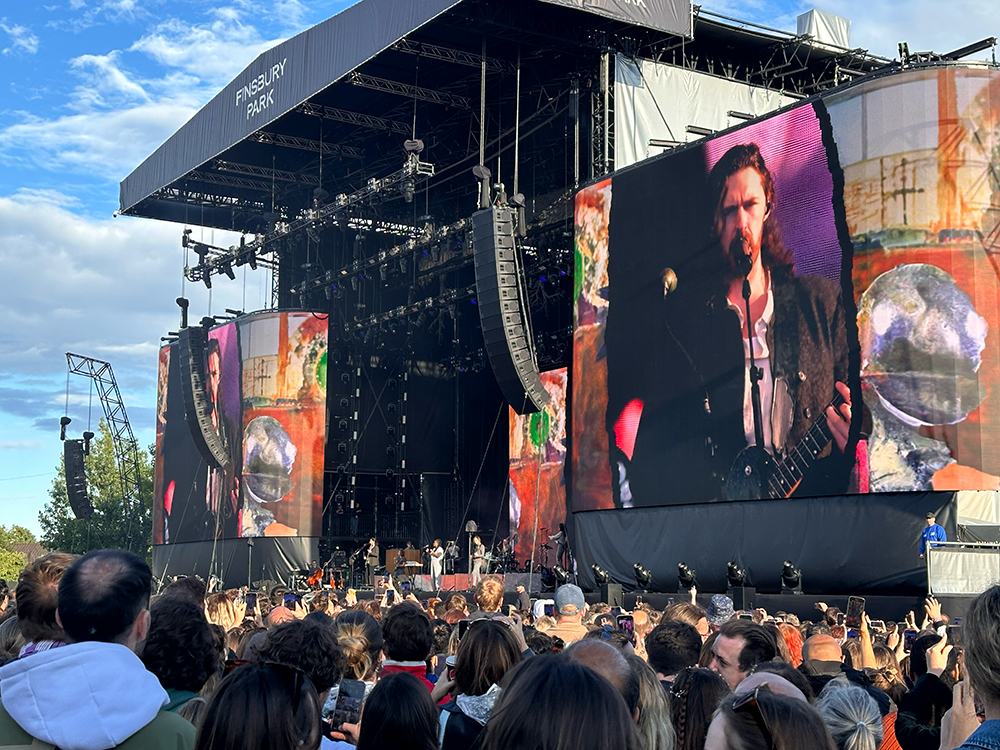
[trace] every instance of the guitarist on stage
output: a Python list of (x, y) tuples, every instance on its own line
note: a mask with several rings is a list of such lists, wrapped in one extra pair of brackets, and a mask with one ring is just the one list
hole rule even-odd
[[(825, 420), (827, 429), (819, 459), (789, 491), (804, 494), (836, 494), (846, 491), (854, 449), (847, 450), (851, 418), (846, 317), (838, 285), (822, 276), (794, 273), (791, 254), (782, 245), (774, 214), (775, 194), (773, 179), (756, 144), (750, 143), (731, 147), (714, 166), (708, 179), (712, 213), (711, 244), (693, 266), (681, 269), (674, 288), (665, 293), (663, 330), (669, 371), (659, 373), (660, 391), (647, 400), (635, 437), (634, 452), (627, 468), (628, 493), (634, 506), (725, 499), (730, 468), (740, 452), (756, 442), (751, 403), (744, 278), (749, 282), (754, 360), (761, 372), (760, 393), (764, 448), (777, 460), (796, 447), (817, 420)], [(843, 403), (828, 407), (838, 393)], [(765, 486), (757, 497), (770, 496)]]

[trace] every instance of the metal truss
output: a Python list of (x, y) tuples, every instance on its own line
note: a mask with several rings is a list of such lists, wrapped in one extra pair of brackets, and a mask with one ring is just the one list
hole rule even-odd
[(344, 324), (343, 329), (348, 332), (355, 332), (375, 327), (389, 321), (400, 320), (427, 310), (444, 308), (459, 301), (473, 297), (475, 293), (475, 284), (464, 288), (451, 290), (441, 295), (391, 309), (368, 317), (362, 320)]
[(363, 159), (363, 152), (357, 148), (340, 144), (324, 142), (263, 131), (258, 131), (250, 135), (248, 139), (261, 144), (275, 145), (324, 154), (343, 156), (358, 159)]
[[(110, 363), (85, 356), (66, 352), (68, 372), (89, 377), (96, 385), (112, 437), (113, 449), (118, 470), (122, 495), (122, 505), (125, 517), (127, 549), (145, 554), (144, 546), (134, 550), (133, 521), (137, 515), (135, 506), (141, 506), (142, 500), (138, 445), (127, 416), (124, 404)], [(142, 539), (145, 535), (145, 530), (140, 530)]]
[(353, 112), (346, 110), (314, 104), (310, 102), (306, 102), (296, 107), (295, 111), (299, 113), (368, 128), (407, 135), (411, 135), (411, 125), (379, 117)]
[(458, 95), (434, 90), (356, 72), (349, 73), (345, 80), (354, 85), (382, 92), (391, 93), (410, 98), (447, 106), (454, 106), (464, 109), (471, 109), (470, 99)]
[[(322, 227), (326, 221), (344, 218), (355, 208), (391, 191), (395, 192), (405, 181), (415, 182), (433, 176), (435, 172), (434, 165), (420, 160), (417, 154), (411, 152), (401, 169), (383, 178), (371, 178), (365, 187), (349, 195), (341, 194), (331, 199), (329, 203), (306, 211), (298, 218), (290, 222), (278, 224), (273, 230), (259, 235), (251, 242), (225, 250), (218, 248), (210, 248), (211, 252), (201, 255), (202, 259), (196, 266), (189, 266), (184, 269), (185, 277), (192, 282), (200, 281), (215, 274), (224, 273), (234, 265), (241, 265), (251, 258), (257, 259), (260, 255), (272, 252), (277, 242), (309, 228), (316, 229)], [(278, 286), (275, 280), (274, 291)]]
[[(404, 38), (392, 46), (393, 50), (481, 69), (483, 57), (477, 54)], [(503, 73), (515, 73), (515, 65), (496, 58), (486, 57), (486, 65), (488, 72)]]
[(393, 247), (379, 252), (369, 258), (356, 261), (337, 270), (332, 270), (312, 279), (305, 281), (293, 288), (292, 292), (302, 295), (317, 291), (337, 282), (338, 279), (357, 274), (411, 255), (416, 251), (443, 241), (448, 238), (466, 232), (471, 226), (471, 219), (466, 218), (433, 232), (426, 232), (417, 237), (412, 237), (404, 242)]
[(320, 184), (319, 176), (301, 172), (294, 172), (267, 167), (263, 167), (217, 159), (212, 164), (212, 168), (222, 171), (253, 177), (314, 186)]

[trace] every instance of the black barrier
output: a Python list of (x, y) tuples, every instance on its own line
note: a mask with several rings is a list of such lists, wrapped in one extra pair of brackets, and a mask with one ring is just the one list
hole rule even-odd
[(210, 575), (218, 575), (226, 589), (248, 584), (248, 576), (251, 584), (260, 581), (278, 581), (287, 585), (292, 576), (308, 569), (310, 561), (318, 558), (318, 539), (313, 537), (264, 537), (251, 539), (220, 539), (215, 542), (192, 542), (153, 546), (153, 575), (164, 581), (177, 575), (197, 575), (207, 580)]
[(582, 587), (595, 588), (589, 566), (595, 563), (610, 572), (612, 579), (634, 587), (633, 564), (639, 562), (653, 573), (653, 590), (665, 592), (677, 591), (677, 566), (681, 561), (697, 571), (699, 592), (723, 592), (727, 589), (726, 566), (730, 560), (750, 571), (752, 582), (761, 593), (779, 592), (783, 561), (788, 560), (801, 570), (805, 593), (914, 595), (927, 591), (924, 560), (918, 557), (919, 540), (927, 512), (934, 512), (951, 539), (955, 538), (957, 515), (955, 492), (928, 492), (818, 497), (789, 500), (768, 500), (582, 512), (574, 514), (577, 569)]

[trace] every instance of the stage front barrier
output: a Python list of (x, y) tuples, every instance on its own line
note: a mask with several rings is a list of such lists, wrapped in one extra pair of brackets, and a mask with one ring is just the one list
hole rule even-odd
[(780, 593), (782, 564), (787, 559), (802, 571), (803, 588), (806, 594), (917, 595), (926, 592), (925, 563), (919, 557), (919, 540), (927, 511), (933, 511), (951, 539), (956, 525), (954, 492), (927, 492), (816, 497), (791, 500), (760, 500), (579, 512), (574, 514), (575, 536), (574, 548), (580, 582), (586, 590), (596, 590), (590, 565), (597, 563), (629, 591), (635, 588), (633, 564), (639, 562), (653, 573), (651, 590), (670, 593), (678, 590), (677, 564), (683, 562), (696, 571), (699, 593), (727, 591), (726, 564), (733, 560), (750, 573), (750, 582), (760, 594)]
[(307, 570), (311, 560), (318, 559), (318, 537), (260, 537), (249, 539), (221, 539), (216, 542), (193, 542), (159, 545), (153, 545), (153, 575), (164, 582), (176, 575), (197, 575), (206, 580), (213, 574), (222, 579), (224, 588), (237, 587), (261, 581), (278, 581), (287, 586), (294, 576)]
[(928, 590), (936, 596), (976, 596), (986, 589), (1000, 582), (1000, 543), (968, 543), (946, 542), (930, 548), (926, 556), (926, 563)]

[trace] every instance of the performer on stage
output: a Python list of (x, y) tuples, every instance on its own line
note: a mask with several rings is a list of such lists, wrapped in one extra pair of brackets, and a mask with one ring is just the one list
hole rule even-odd
[(441, 576), (442, 576), (445, 551), (441, 544), (441, 539), (434, 539), (433, 546), (429, 549), (430, 561), (431, 589), (436, 591), (441, 589)]
[(403, 550), (397, 550), (394, 562), (394, 574), (397, 578), (406, 574), (406, 558)]
[(371, 537), (368, 544), (365, 554), (366, 570), (366, 585), (374, 587), (375, 572), (379, 564), (380, 554), (379, 546), (376, 541), (375, 537)]
[[(839, 285), (821, 276), (794, 273), (791, 254), (782, 245), (773, 212), (775, 193), (771, 175), (756, 143), (735, 145), (715, 164), (709, 177), (713, 213), (711, 257), (720, 259), (701, 278), (694, 272), (683, 293), (672, 298), (665, 334), (679, 342), (695, 336), (716, 343), (705, 350), (712, 361), (697, 361), (705, 353), (676, 358), (658, 380), (664, 384), (642, 413), (626, 478), (634, 505), (659, 505), (669, 484), (671, 500), (680, 492), (692, 503), (724, 497), (723, 483), (739, 452), (755, 441), (750, 392), (743, 285), (746, 257), (749, 261), (750, 306), (755, 365), (764, 373), (760, 384), (763, 442), (767, 452), (780, 458), (793, 449), (817, 420), (824, 420), (834, 446), (829, 456), (813, 465), (797, 488), (804, 494), (811, 481), (826, 494), (845, 491), (853, 457), (845, 454), (851, 421), (847, 332)], [(837, 393), (844, 400), (838, 409), (828, 405)], [(686, 353), (701, 351), (692, 346), (679, 348)], [(710, 472), (693, 469), (710, 465)]]
[(473, 539), (471, 577), (471, 585), (474, 586), (478, 583), (482, 576), (482, 568), (486, 552), (485, 547), (477, 534)]
[(445, 574), (455, 574), (456, 563), (460, 555), (460, 551), (456, 541), (449, 541), (445, 551)]

